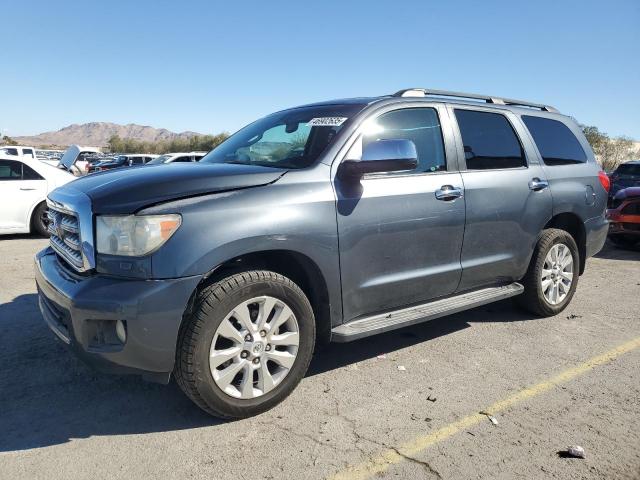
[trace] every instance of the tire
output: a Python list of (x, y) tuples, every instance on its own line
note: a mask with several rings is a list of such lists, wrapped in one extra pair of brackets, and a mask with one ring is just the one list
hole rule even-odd
[[(315, 321), (311, 305), (301, 289), (288, 278), (270, 271), (248, 271), (235, 274), (203, 288), (196, 295), (193, 307), (186, 315), (179, 334), (176, 356), (175, 378), (179, 386), (194, 403), (211, 415), (225, 419), (250, 417), (266, 411), (283, 401), (294, 389), (306, 373), (315, 346)], [(282, 356), (295, 357), (288, 369), (271, 359)], [(253, 325), (248, 328), (258, 327), (263, 317), (269, 321), (262, 330), (254, 329), (250, 334), (246, 327), (246, 317)], [(297, 328), (297, 346), (282, 346), (282, 338), (294, 339)], [(228, 352), (235, 352), (234, 357), (214, 366)], [(241, 315), (235, 312), (248, 312), (243, 324)], [(247, 343), (247, 335), (253, 335), (252, 343)], [(251, 303), (258, 298), (265, 301)], [(229, 330), (230, 324), (237, 332)], [(271, 346), (270, 341), (280, 342)]]
[[(574, 239), (568, 232), (558, 229), (546, 229), (541, 234), (533, 254), (527, 273), (521, 281), (524, 287), (524, 293), (514, 298), (516, 302), (527, 310), (542, 317), (557, 315), (565, 309), (570, 302), (578, 285), (580, 260), (577, 246)], [(550, 272), (556, 272), (558, 269), (544, 269), (545, 263), (551, 251), (556, 246), (556, 252), (563, 250), (566, 254), (565, 259), (570, 253), (572, 264), (572, 276), (570, 286), (566, 289), (566, 280), (567, 272), (563, 270), (559, 275), (551, 273), (555, 277), (551, 282), (551, 286), (543, 291), (543, 274), (546, 275), (545, 286), (549, 285)], [(553, 289), (557, 278), (559, 294), (555, 297), (556, 303), (552, 302), (554, 295), (548, 288)], [(568, 252), (561, 247), (568, 248)]]
[(40, 236), (48, 237), (49, 235), (47, 228), (48, 225), (46, 219), (46, 215), (48, 210), (47, 205), (44, 201), (35, 208), (32, 214), (31, 223), (31, 231), (36, 234)]

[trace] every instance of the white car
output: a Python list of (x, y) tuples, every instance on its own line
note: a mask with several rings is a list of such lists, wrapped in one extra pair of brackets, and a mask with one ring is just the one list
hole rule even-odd
[(207, 154), (207, 152), (192, 151), (194, 152), (169, 153), (161, 155), (146, 163), (146, 165), (154, 165), (171, 163), (178, 162), (197, 162)]
[(47, 228), (48, 223), (46, 197), (52, 190), (76, 178), (67, 171), (52, 166), (35, 159), (24, 156), (14, 156), (0, 153), (0, 234), (27, 233), (33, 232), (42, 235), (48, 235)]

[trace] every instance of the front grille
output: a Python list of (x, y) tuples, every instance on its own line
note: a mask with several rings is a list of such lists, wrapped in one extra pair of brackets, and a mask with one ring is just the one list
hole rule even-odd
[(48, 215), (49, 219), (48, 231), (50, 235), (50, 243), (52, 247), (60, 257), (77, 270), (83, 270), (84, 264), (81, 248), (81, 238), (79, 221), (75, 213), (68, 211), (59, 210), (49, 205)]

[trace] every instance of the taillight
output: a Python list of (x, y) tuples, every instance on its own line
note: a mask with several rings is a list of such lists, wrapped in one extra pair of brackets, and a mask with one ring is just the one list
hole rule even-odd
[(599, 180), (604, 189), (608, 192), (610, 191), (610, 183), (611, 183), (609, 178), (605, 172), (601, 170), (598, 173)]

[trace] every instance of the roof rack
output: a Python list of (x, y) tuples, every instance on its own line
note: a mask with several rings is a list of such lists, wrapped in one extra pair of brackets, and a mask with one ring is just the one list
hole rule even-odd
[(534, 108), (549, 112), (558, 113), (558, 110), (553, 107), (548, 105), (540, 104), (519, 100), (483, 95), (442, 90), (419, 88), (411, 88), (401, 90), (393, 94), (394, 97), (415, 97), (438, 96), (479, 100), (498, 105), (505, 105), (522, 106)]

